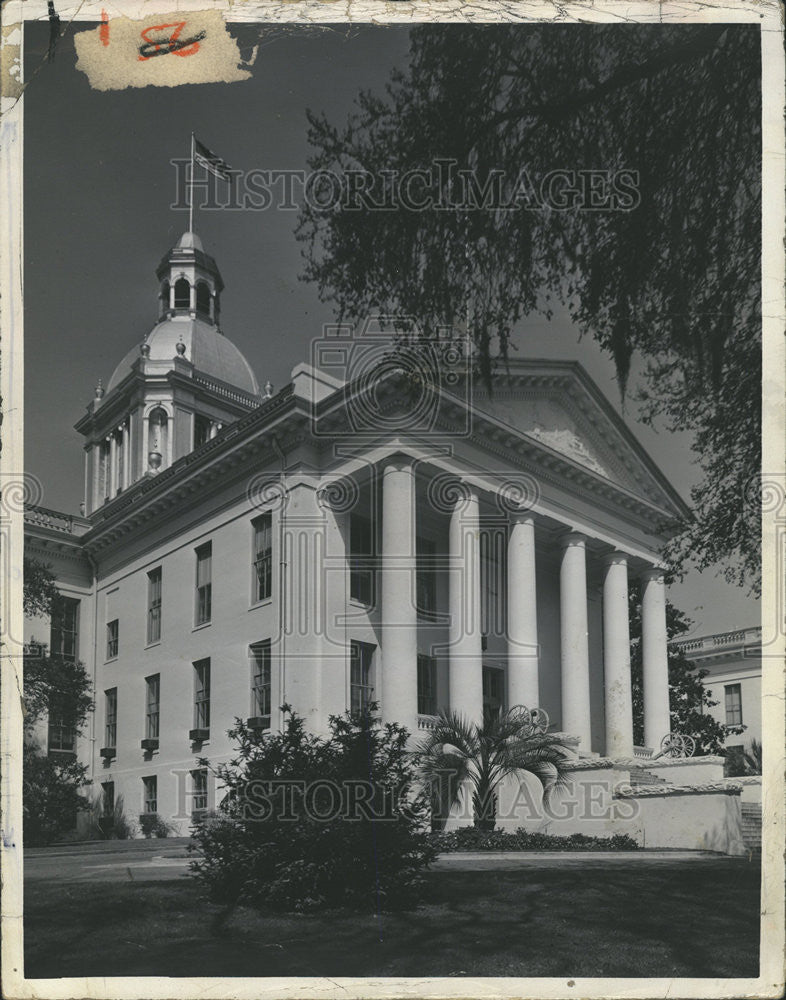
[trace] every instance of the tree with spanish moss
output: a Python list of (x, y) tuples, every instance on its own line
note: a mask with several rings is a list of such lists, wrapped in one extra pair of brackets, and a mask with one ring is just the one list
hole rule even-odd
[[(677, 574), (691, 561), (701, 570), (721, 562), (726, 579), (758, 591), (760, 575), (758, 507), (761, 359), (760, 250), (761, 211), (760, 38), (756, 25), (421, 25), (411, 31), (409, 67), (394, 73), (384, 94), (361, 93), (346, 123), (310, 113), (311, 168), (338, 175), (343, 185), (341, 202), (324, 211), (312, 200), (301, 211), (298, 233), (304, 244), (305, 274), (342, 319), (359, 320), (370, 312), (415, 318), (426, 338), (468, 326), (486, 382), (507, 357), (513, 332), (527, 316), (564, 302), (582, 336), (591, 336), (613, 360), (622, 396), (635, 358), (638, 384), (632, 393), (643, 421), (690, 433), (702, 477), (692, 490), (694, 517), (682, 525), (665, 553)], [(417, 212), (399, 204), (377, 212), (369, 202), (388, 203), (396, 176), (427, 170), (431, 206)], [(596, 210), (585, 211), (598, 170), (636, 187), (633, 199), (609, 196)], [(542, 195), (556, 168), (578, 177), (578, 195), (562, 187), (564, 205)], [(366, 190), (358, 182), (358, 171), (377, 185)]]

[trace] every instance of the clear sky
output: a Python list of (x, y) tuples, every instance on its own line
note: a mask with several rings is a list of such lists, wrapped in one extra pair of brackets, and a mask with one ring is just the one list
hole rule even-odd
[[(252, 78), (240, 83), (106, 92), (91, 91), (83, 74), (77, 71), (71, 34), (60, 42), (53, 62), (45, 61), (48, 25), (26, 25), (27, 79), (36, 70), (25, 94), (25, 299), (26, 468), (44, 481), (44, 506), (77, 512), (83, 491), (82, 441), (72, 426), (82, 415), (100, 376), (106, 385), (117, 363), (154, 325), (158, 308), (155, 267), (187, 227), (187, 213), (168, 208), (175, 197), (175, 171), (170, 159), (189, 155), (190, 130), (236, 169), (306, 169), (306, 108), (325, 112), (337, 125), (344, 121), (360, 88), (381, 91), (392, 68), (407, 61), (408, 28), (318, 29), (263, 38)], [(333, 317), (313, 288), (298, 279), (303, 265), (294, 232), (297, 211), (200, 211), (195, 226), (208, 252), (216, 258), (226, 285), (222, 301), (222, 328), (248, 358), (261, 385), (268, 379), (279, 388), (297, 363), (309, 360), (310, 343)], [(578, 359), (618, 410), (621, 402), (612, 366), (591, 340), (580, 340), (568, 317), (562, 312), (549, 322), (536, 315), (522, 323), (514, 338), (519, 356)], [(672, 588), (671, 599), (697, 623), (693, 635), (757, 624), (759, 604), (708, 571)], [(636, 423), (634, 406), (623, 413), (630, 427), (686, 500), (698, 474), (688, 437), (653, 431)], [(259, 42), (256, 27), (237, 29), (244, 46)]]

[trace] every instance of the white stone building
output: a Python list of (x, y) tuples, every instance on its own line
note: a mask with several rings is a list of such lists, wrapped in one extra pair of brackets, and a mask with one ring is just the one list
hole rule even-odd
[[(591, 832), (629, 830), (651, 844), (739, 849), (737, 791), (718, 782), (723, 768), (718, 758), (651, 763), (669, 728), (664, 582), (657, 553), (686, 506), (578, 363), (514, 360), (490, 394), (470, 373), (467, 357), (455, 345), (389, 359), (389, 340), (370, 329), (354, 337), (338, 327), (316, 342), (311, 364), (298, 364), (285, 388), (261, 392), (250, 366), (219, 326), (222, 279), (197, 237), (188, 232), (159, 264), (159, 321), (140, 344), (131, 347), (76, 426), (85, 440), (85, 512), (80, 518), (35, 508), (26, 517), (28, 553), (53, 565), (64, 598), (63, 617), (52, 630), (52, 642), (84, 661), (95, 681), (96, 711), (79, 746), (50, 724), (51, 752), (77, 751), (89, 764), (92, 781), (108, 801), (122, 792), (127, 810), (184, 819), (216, 804), (216, 789), (196, 758), (227, 759), (232, 748), (226, 734), (237, 716), (275, 730), (285, 701), (304, 717), (310, 730), (325, 731), (331, 715), (375, 700), (383, 719), (399, 722), (417, 734), (437, 711), (450, 708), (480, 720), (485, 709), (523, 705), (545, 708), (553, 726), (577, 740), (576, 780), (602, 779), (614, 801), (600, 827), (574, 815), (560, 827)], [(627, 589), (633, 577), (643, 582), (645, 748), (633, 747)], [(706, 786), (700, 801), (681, 787), (680, 775)], [(27, 639), (47, 639), (47, 623), (31, 622)]]
[(762, 628), (758, 626), (718, 633), (678, 641), (674, 645), (682, 650), (695, 667), (708, 671), (702, 682), (716, 704), (707, 711), (726, 729), (725, 748), (731, 752), (749, 749), (753, 740), (762, 743)]

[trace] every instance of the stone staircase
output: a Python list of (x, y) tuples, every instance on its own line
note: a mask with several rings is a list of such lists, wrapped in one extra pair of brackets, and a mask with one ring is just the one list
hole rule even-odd
[(742, 833), (744, 845), (749, 852), (756, 854), (761, 854), (762, 820), (762, 807), (760, 803), (743, 802), (741, 806), (742, 818)]

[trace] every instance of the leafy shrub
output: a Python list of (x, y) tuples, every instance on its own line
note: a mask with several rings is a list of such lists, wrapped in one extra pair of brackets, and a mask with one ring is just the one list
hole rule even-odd
[(87, 806), (80, 792), (87, 783), (86, 774), (87, 768), (69, 756), (57, 757), (45, 755), (34, 742), (24, 745), (23, 756), (23, 805), (24, 843), (28, 846), (43, 846), (60, 839), (75, 827), (78, 812)]
[(327, 738), (306, 733), (303, 721), (285, 706), (286, 724), (282, 733), (259, 733), (239, 722), (229, 735), (238, 743), (236, 758), (214, 772), (229, 792), (220, 808), (195, 823), (193, 849), (202, 855), (192, 860), (191, 871), (202, 881), (214, 901), (268, 906), (280, 910), (307, 911), (344, 905), (355, 909), (402, 908), (417, 902), (422, 885), (421, 872), (433, 859), (437, 851), (426, 831), (426, 806), (421, 797), (412, 795), (414, 771), (406, 750), (407, 731), (396, 724), (381, 727), (371, 715), (331, 717), (331, 735)]
[(163, 819), (158, 813), (144, 813), (139, 815), (139, 824), (143, 835), (147, 840), (153, 837), (160, 838), (166, 838), (175, 832), (174, 827)]
[(89, 805), (89, 818), (87, 836), (88, 840), (131, 839), (136, 837), (138, 830), (136, 823), (125, 815), (124, 808), (124, 800), (122, 795), (117, 796), (111, 813), (105, 813), (103, 796), (99, 794)]
[(565, 836), (526, 831), (522, 829), (509, 833), (496, 829), (490, 832), (473, 827), (463, 827), (450, 832), (432, 836), (439, 852), (500, 851), (546, 851), (629, 850), (637, 850), (639, 846), (633, 838), (626, 834), (616, 834), (610, 837), (597, 837), (577, 833)]

